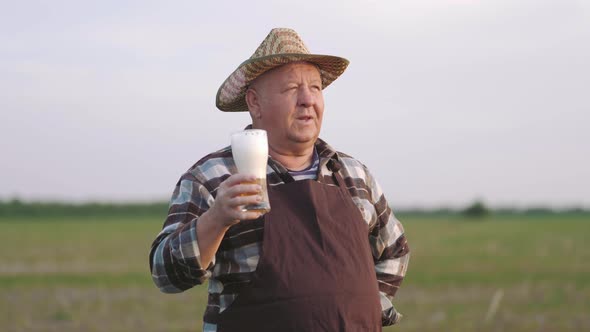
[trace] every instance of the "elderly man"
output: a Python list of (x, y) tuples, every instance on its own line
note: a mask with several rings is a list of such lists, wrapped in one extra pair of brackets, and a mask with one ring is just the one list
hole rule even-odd
[(395, 324), (401, 317), (392, 304), (392, 299), (405, 274), (409, 258), (409, 249), (400, 222), (395, 219), (377, 182), (361, 162), (335, 149), (319, 138), (324, 109), (323, 90), (347, 68), (348, 60), (339, 57), (311, 54), (295, 31), (288, 29), (273, 29), (251, 58), (240, 65), (223, 83), (217, 95), (217, 107), (223, 111), (249, 111), (252, 121), (250, 128), (267, 130), (269, 149), (267, 177), (271, 211), (262, 217), (259, 212), (244, 212), (240, 206), (261, 201), (260, 187), (252, 176), (237, 173), (230, 146), (202, 158), (181, 177), (172, 196), (169, 212), (162, 231), (151, 246), (150, 263), (154, 282), (165, 293), (178, 293), (209, 280), (209, 296), (204, 318), (204, 331), (381, 331), (381, 326)]

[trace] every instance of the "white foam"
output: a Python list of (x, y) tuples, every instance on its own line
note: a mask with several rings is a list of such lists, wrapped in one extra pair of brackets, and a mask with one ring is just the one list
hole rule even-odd
[(250, 129), (234, 133), (231, 136), (231, 142), (233, 158), (240, 173), (255, 175), (258, 178), (265, 178), (268, 158), (268, 147), (267, 134), (265, 130), (255, 129)]

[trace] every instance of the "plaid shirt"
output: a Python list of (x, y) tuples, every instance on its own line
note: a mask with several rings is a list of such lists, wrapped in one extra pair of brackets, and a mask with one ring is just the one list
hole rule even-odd
[[(232, 156), (230, 146), (202, 158), (180, 178), (172, 196), (168, 214), (163, 229), (152, 244), (150, 255), (150, 263), (153, 281), (163, 293), (178, 293), (209, 280), (209, 292), (208, 303), (204, 316), (204, 331), (216, 331), (217, 316), (230, 305), (242, 288), (250, 282), (259, 260), (262, 244), (264, 223), (263, 218), (243, 221), (231, 227), (225, 235), (211, 265), (207, 267), (201, 266), (198, 242), (196, 236), (196, 225), (200, 216), (213, 204), (219, 184), (237, 171)], [(327, 185), (334, 185), (331, 168), (335, 163), (340, 165), (340, 174), (345, 182), (353, 201), (359, 209), (369, 227), (368, 239), (372, 251), (381, 299), (383, 326), (391, 325), (397, 322), (401, 317), (392, 304), (392, 300), (405, 275), (409, 259), (409, 249), (401, 223), (395, 218), (379, 186), (366, 167), (354, 158), (334, 150), (319, 138), (315, 147), (320, 157), (318, 181)], [(276, 186), (293, 180), (287, 169), (269, 157), (267, 172), (267, 181), (270, 186)]]

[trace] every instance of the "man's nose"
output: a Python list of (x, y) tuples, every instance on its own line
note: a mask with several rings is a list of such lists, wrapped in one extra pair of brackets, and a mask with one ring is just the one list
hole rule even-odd
[(298, 99), (299, 97), (299, 105), (306, 108), (314, 105), (316, 101), (315, 100), (316, 98), (312, 91), (310, 87), (301, 87), (300, 89)]

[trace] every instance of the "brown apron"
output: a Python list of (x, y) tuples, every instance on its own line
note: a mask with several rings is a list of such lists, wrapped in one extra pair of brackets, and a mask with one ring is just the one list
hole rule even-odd
[(243, 288), (232, 304), (220, 314), (217, 327), (219, 332), (250, 331), (262, 332), (267, 331), (381, 331), (381, 309), (375, 270), (368, 240), (368, 228), (359, 210), (353, 202), (338, 171), (333, 173), (338, 186), (331, 186), (312, 180), (301, 180), (268, 188), (272, 211), (265, 216), (263, 244), (260, 260), (251, 283)]

